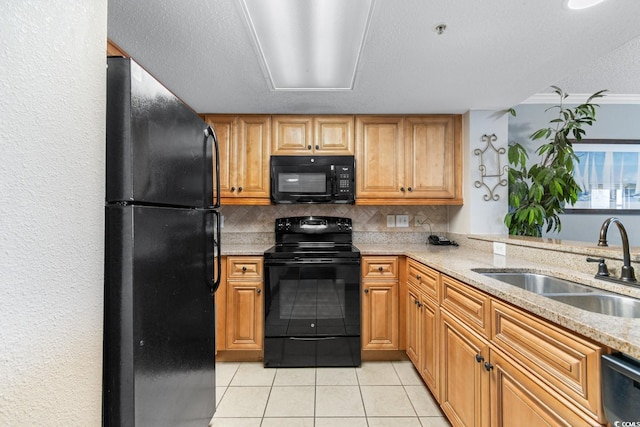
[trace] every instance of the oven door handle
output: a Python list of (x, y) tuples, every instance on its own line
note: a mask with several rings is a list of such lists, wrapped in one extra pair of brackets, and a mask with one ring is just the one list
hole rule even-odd
[(289, 337), (290, 340), (299, 341), (317, 341), (334, 340), (337, 338), (335, 337)]
[(360, 264), (360, 258), (354, 258), (353, 259), (347, 258), (295, 258), (293, 259), (281, 259), (275, 260), (269, 259), (265, 259), (265, 266), (282, 266), (297, 265), (320, 264), (346, 265), (345, 264), (351, 265), (356, 264)]

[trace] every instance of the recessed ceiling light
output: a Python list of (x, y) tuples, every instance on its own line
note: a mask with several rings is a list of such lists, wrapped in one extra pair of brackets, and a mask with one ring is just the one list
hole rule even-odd
[(353, 89), (356, 71), (370, 21), (375, 0), (242, 0), (242, 5), (265, 69), (274, 90), (348, 90)]
[(581, 9), (585, 9), (596, 5), (604, 1), (605, 0), (567, 0), (566, 3), (567, 8), (576, 10)]

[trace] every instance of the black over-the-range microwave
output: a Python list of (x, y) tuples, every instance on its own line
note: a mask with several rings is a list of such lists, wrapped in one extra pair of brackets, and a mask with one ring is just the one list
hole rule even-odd
[(271, 156), (270, 163), (271, 195), (272, 202), (277, 204), (314, 203), (355, 203), (355, 161), (354, 156)]

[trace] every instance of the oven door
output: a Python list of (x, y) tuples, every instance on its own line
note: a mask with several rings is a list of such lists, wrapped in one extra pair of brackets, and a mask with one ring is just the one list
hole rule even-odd
[(315, 258), (313, 259), (281, 260), (265, 259), (265, 320), (264, 363), (265, 367), (356, 366), (360, 366), (360, 258), (349, 259), (333, 258)]

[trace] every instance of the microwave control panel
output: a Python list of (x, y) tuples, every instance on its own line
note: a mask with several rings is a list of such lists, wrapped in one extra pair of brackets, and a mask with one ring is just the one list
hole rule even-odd
[(336, 165), (336, 175), (337, 189), (338, 193), (345, 193), (347, 194), (353, 192), (353, 182), (354, 184), (353, 168), (349, 166), (344, 166)]

